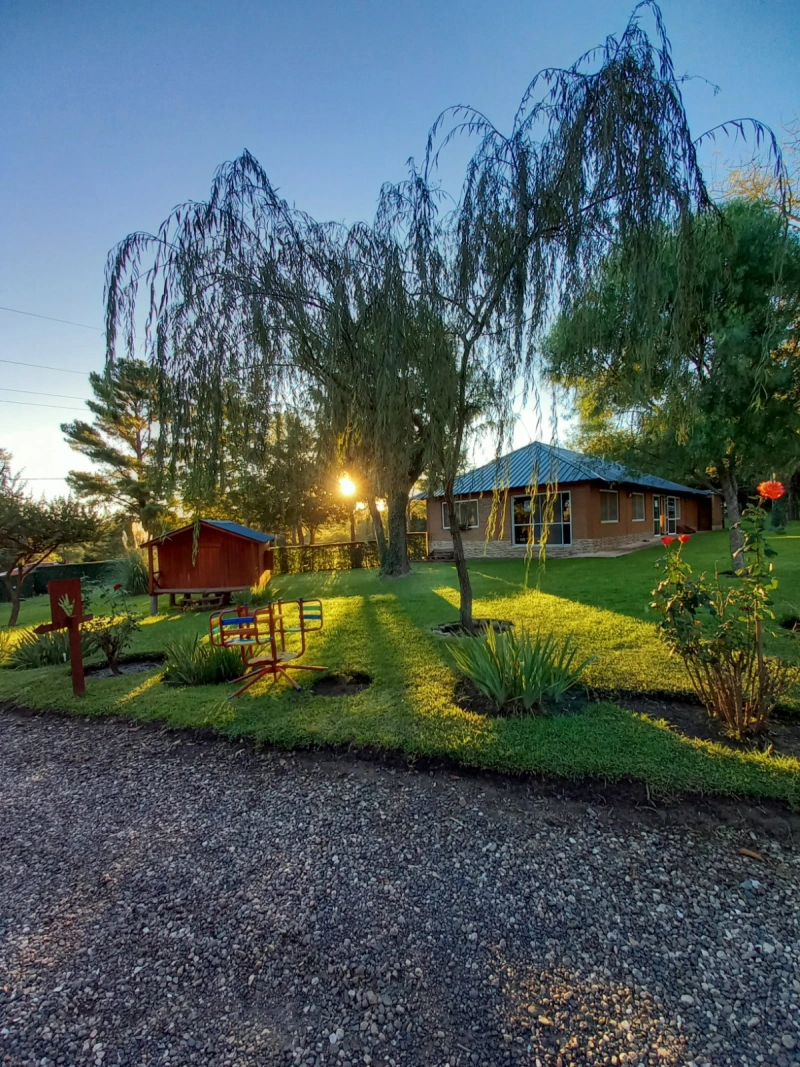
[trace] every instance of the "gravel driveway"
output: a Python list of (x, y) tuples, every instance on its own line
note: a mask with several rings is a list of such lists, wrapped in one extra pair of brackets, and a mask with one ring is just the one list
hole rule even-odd
[[(800, 1064), (800, 864), (789, 843), (744, 827), (716, 829), (537, 796), (530, 787), (381, 768), (331, 757), (256, 755), (227, 745), (108, 722), (60, 721), (5, 712), (0, 724), (0, 1063), (18, 1065), (349, 1065), (658, 1064)], [(741, 846), (762, 852), (763, 863), (738, 854)]]

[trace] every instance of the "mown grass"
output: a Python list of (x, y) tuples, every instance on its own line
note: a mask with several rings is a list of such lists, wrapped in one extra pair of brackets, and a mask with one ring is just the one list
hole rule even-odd
[[(589, 705), (581, 714), (492, 720), (463, 710), (453, 700), (456, 677), (443, 639), (430, 632), (434, 625), (455, 618), (458, 599), (454, 568), (448, 564), (418, 565), (409, 579), (386, 584), (371, 571), (298, 576), (276, 579), (276, 596), (322, 596), (325, 607), (325, 629), (311, 643), (305, 662), (327, 665), (332, 672), (365, 672), (373, 684), (354, 697), (313, 697), (308, 676), (298, 676), (305, 690), (298, 694), (283, 682), (261, 684), (233, 702), (223, 686), (173, 690), (161, 684), (159, 671), (106, 679), (88, 677), (86, 698), (73, 698), (66, 667), (0, 672), (0, 698), (37, 708), (58, 709), (88, 715), (119, 714), (136, 719), (162, 720), (176, 726), (212, 727), (230, 736), (246, 736), (287, 748), (328, 744), (401, 750), (411, 756), (448, 757), (468, 766), (515, 772), (536, 772), (570, 778), (637, 779), (659, 792), (697, 792), (775, 797), (800, 805), (800, 761), (686, 738), (647, 716), (631, 713), (610, 702)], [(680, 662), (670, 658), (658, 638), (648, 606), (658, 548), (615, 559), (549, 561), (543, 572), (522, 562), (477, 560), (471, 567), (477, 614), (507, 618), (530, 629), (574, 634), (581, 656), (596, 655), (586, 678), (594, 688), (683, 692), (688, 686)], [(159, 653), (170, 637), (206, 630), (207, 616), (172, 613), (144, 619), (131, 651)], [(787, 536), (775, 539), (780, 587), (775, 609), (779, 617), (798, 612), (791, 595), (800, 596), (800, 528), (794, 527)], [(693, 540), (686, 551), (695, 567), (727, 566), (725, 534), (710, 534)], [(29, 627), (50, 617), (46, 598), (26, 602), (20, 622)], [(786, 633), (772, 642), (772, 653), (797, 657), (797, 642)], [(140, 610), (147, 611), (147, 598), (139, 598)]]

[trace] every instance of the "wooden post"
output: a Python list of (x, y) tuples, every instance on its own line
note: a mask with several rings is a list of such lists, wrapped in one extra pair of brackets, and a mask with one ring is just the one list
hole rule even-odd
[(73, 692), (75, 696), (84, 696), (86, 691), (84, 666), (82, 652), (79, 620), (72, 617), (67, 620), (67, 627), (68, 631)]
[[(86, 691), (80, 631), (80, 625), (91, 620), (93, 616), (84, 614), (83, 609), (80, 579), (64, 579), (49, 582), (47, 587), (51, 606), (51, 623), (36, 627), (34, 632), (41, 634), (66, 629), (69, 635), (69, 650), (73, 692), (75, 696), (84, 696)], [(72, 613), (68, 615), (62, 605), (63, 600), (69, 601)]]

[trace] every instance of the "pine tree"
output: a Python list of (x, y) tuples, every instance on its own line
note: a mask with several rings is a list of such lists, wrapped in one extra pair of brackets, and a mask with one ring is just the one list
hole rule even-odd
[(67, 481), (71, 489), (82, 499), (91, 501), (123, 515), (134, 527), (134, 541), (138, 523), (145, 532), (155, 532), (160, 520), (166, 517), (167, 509), (158, 493), (159, 482), (156, 452), (158, 431), (157, 412), (157, 374), (146, 361), (118, 360), (105, 374), (92, 373), (89, 377), (93, 398), (86, 403), (95, 416), (92, 424), (79, 420), (63, 424), (61, 428), (70, 447), (90, 460), (97, 469), (89, 472), (70, 471)]

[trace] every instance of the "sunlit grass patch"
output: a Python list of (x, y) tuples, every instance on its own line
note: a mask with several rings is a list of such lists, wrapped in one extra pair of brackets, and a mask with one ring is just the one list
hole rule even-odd
[[(66, 665), (21, 672), (0, 670), (0, 698), (32, 707), (89, 715), (117, 714), (132, 719), (162, 721), (175, 727), (203, 727), (288, 748), (330, 745), (398, 751), (414, 756), (454, 759), (466, 766), (611, 781), (628, 778), (646, 782), (653, 791), (772, 796), (800, 803), (800, 761), (687, 738), (663, 724), (608, 703), (591, 704), (578, 714), (491, 719), (460, 707), (455, 698), (457, 679), (445, 639), (432, 633), (434, 626), (457, 618), (458, 594), (452, 565), (418, 565), (409, 579), (382, 583), (373, 571), (287, 576), (275, 583), (276, 595), (323, 597), (326, 628), (310, 637), (304, 663), (326, 666), (331, 673), (365, 673), (371, 685), (353, 696), (315, 697), (310, 689), (316, 675), (297, 674), (304, 690), (298, 694), (284, 680), (262, 682), (236, 700), (228, 700), (232, 688), (218, 685), (175, 690), (161, 684), (162, 670), (110, 678), (87, 677), (87, 697), (73, 698)], [(471, 566), (476, 616), (509, 619), (533, 633), (572, 635), (580, 658), (597, 657), (587, 670), (587, 682), (598, 689), (683, 692), (689, 687), (680, 661), (671, 659), (659, 639), (648, 606), (658, 549), (615, 559), (549, 561), (543, 572), (533, 567), (526, 587), (523, 561), (476, 560)], [(146, 620), (130, 651), (137, 654), (162, 653), (165, 643), (178, 637), (207, 634), (208, 614), (167, 611)], [(800, 538), (776, 539), (779, 578), (800, 587)], [(724, 555), (725, 537), (714, 534), (689, 545), (699, 558), (692, 565), (713, 566), (715, 553)], [(28, 627), (50, 619), (46, 597), (23, 604), (22, 623)], [(797, 641), (789, 635), (772, 650), (795, 656)], [(777, 612), (792, 602), (781, 586)], [(147, 613), (147, 598), (136, 599), (140, 612)]]

